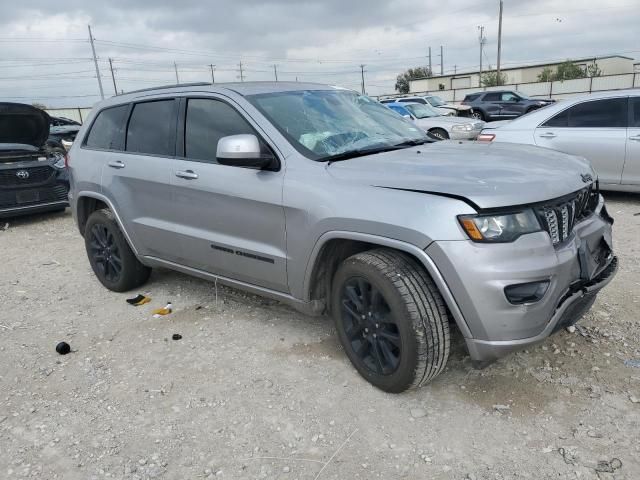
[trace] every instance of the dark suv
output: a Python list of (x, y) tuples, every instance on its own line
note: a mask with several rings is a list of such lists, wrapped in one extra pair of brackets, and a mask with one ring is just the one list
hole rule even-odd
[(466, 95), (461, 104), (473, 107), (473, 116), (478, 119), (485, 121), (513, 119), (531, 111), (545, 106), (555, 102), (553, 100), (541, 99), (532, 99), (520, 92), (507, 90), (501, 91), (492, 91), (480, 92)]
[(45, 112), (30, 105), (4, 102), (0, 104), (0, 218), (35, 212), (63, 210), (68, 206), (68, 194), (69, 186), (68, 175), (65, 163), (65, 157), (62, 153), (51, 151), (46, 144), (50, 131), (50, 116)]

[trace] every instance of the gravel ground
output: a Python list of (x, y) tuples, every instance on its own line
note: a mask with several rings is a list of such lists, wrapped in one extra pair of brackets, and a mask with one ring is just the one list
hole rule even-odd
[[(0, 222), (0, 435), (0, 478), (77, 479), (187, 479), (210, 478), (251, 479), (547, 479), (640, 479), (640, 367), (629, 360), (640, 361), (640, 196), (609, 195), (609, 209), (616, 219), (615, 242), (622, 269), (574, 333), (563, 331), (538, 346), (508, 357), (481, 371), (472, 369), (459, 334), (454, 335), (454, 348), (446, 371), (426, 388), (399, 395), (384, 394), (361, 379), (341, 351), (330, 319), (307, 317), (275, 302), (219, 286), (217, 295), (213, 284), (168, 271), (156, 270), (142, 292), (154, 298), (150, 304), (134, 308), (124, 301), (132, 295), (107, 292), (92, 275), (80, 238), (69, 213), (11, 220), (4, 231)], [(172, 300), (175, 313), (156, 320), (150, 312)], [(71, 344), (72, 354), (56, 355), (55, 344), (63, 339)], [(171, 340), (174, 333), (182, 334), (182, 340)]]

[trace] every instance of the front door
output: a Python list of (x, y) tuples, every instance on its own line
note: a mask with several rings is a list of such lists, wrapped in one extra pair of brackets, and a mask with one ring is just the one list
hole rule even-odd
[(589, 160), (597, 173), (601, 184), (620, 185), (622, 172), (625, 161), (625, 155), (627, 135), (627, 97), (606, 99), (585, 101), (572, 106), (549, 119), (538, 127), (535, 131), (534, 138), (536, 145), (584, 157)]
[(640, 185), (640, 97), (630, 97), (630, 121), (627, 133), (626, 156), (622, 178), (622, 184)]
[(225, 101), (209, 97), (185, 99), (183, 103), (184, 119), (179, 130), (184, 133), (184, 156), (175, 162), (171, 173), (175, 200), (174, 208), (182, 214), (178, 230), (185, 264), (190, 267), (237, 280), (284, 292), (288, 291), (286, 269), (286, 237), (282, 193), (284, 170), (268, 171), (222, 165), (216, 162), (217, 141), (224, 136), (239, 134), (254, 134), (260, 136), (257, 131), (238, 109)]
[(524, 113), (524, 103), (519, 96), (511, 92), (501, 92), (500, 108), (500, 117), (506, 119), (511, 119), (520, 116)]

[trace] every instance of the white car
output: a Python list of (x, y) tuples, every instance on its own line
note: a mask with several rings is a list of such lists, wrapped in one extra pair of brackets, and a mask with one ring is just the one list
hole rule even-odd
[(478, 120), (471, 118), (465, 118), (446, 116), (441, 115), (428, 104), (412, 103), (403, 103), (396, 102), (384, 104), (389, 108), (403, 116), (412, 120), (423, 130), (442, 140), (450, 139), (459, 140), (474, 140), (480, 133), (485, 124), (483, 121)]
[(590, 160), (599, 177), (600, 187), (605, 190), (640, 192), (640, 89), (603, 92), (572, 98), (532, 112), (512, 121), (499, 121), (486, 124), (477, 141), (492, 143), (500, 142), (529, 144), (577, 155)]
[(381, 103), (392, 103), (396, 102), (401, 103), (416, 103), (425, 104), (430, 106), (442, 115), (449, 116), (471, 117), (473, 114), (473, 110), (471, 106), (459, 104), (461, 105), (449, 104), (447, 103), (439, 97), (434, 95), (424, 95), (422, 96), (414, 96), (397, 98), (382, 100)]

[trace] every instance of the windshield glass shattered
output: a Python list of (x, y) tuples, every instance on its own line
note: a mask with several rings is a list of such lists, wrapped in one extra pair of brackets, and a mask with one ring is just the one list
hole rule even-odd
[(405, 147), (415, 143), (429, 140), (424, 132), (388, 108), (369, 98), (352, 91), (336, 89), (337, 90), (310, 90), (251, 95), (246, 98), (265, 115), (292, 144), (296, 149), (309, 158), (320, 161), (329, 160), (331, 157), (353, 151), (374, 151), (401, 145)]

